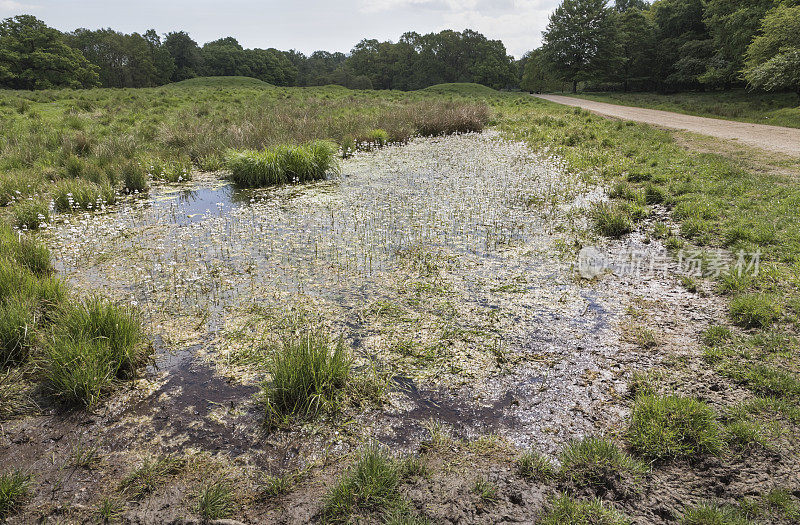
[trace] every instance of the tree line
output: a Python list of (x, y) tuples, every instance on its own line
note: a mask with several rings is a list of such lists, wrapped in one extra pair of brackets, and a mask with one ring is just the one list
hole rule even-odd
[(723, 89), (748, 86), (760, 90), (790, 90), (800, 93), (800, 0), (618, 0), (564, 0), (550, 17), (541, 46), (517, 61), (507, 54), (504, 44), (471, 30), (421, 34), (407, 31), (397, 42), (363, 39), (348, 53), (319, 51), (306, 55), (294, 50), (246, 49), (232, 36), (200, 45), (183, 30), (160, 36), (153, 30), (128, 34), (108, 29), (61, 32), (32, 16), (22, 15), (0, 21), (0, 88), (37, 89), (64, 87), (150, 87), (200, 76), (250, 76), (278, 86), (342, 85), (350, 88), (415, 90), (439, 83), (474, 82), (498, 89), (557, 90), (568, 84), (575, 91), (580, 83), (591, 89), (675, 92), (686, 90)]
[(3, 20), (0, 24), (0, 87), (16, 89), (41, 89), (63, 87), (152, 87), (200, 76), (248, 76), (279, 86), (337, 84), (360, 89), (417, 89), (444, 82), (476, 82), (500, 89), (516, 87), (518, 79), (516, 64), (500, 41), (488, 39), (475, 31), (445, 31), (429, 34), (405, 33), (397, 43), (364, 39), (348, 54), (317, 51), (308, 56), (294, 50), (244, 49), (233, 36), (199, 45), (184, 31), (168, 33), (161, 38), (154, 30), (128, 34), (108, 29), (93, 30), (83, 29), (62, 33), (29, 14)]
[(743, 87), (765, 90), (788, 90), (800, 93), (800, 0), (660, 0), (650, 3), (640, 0), (617, 0), (611, 5), (605, 0), (565, 0), (550, 16), (541, 47), (523, 57), (521, 87), (533, 91), (548, 90), (562, 82), (569, 82), (574, 92), (581, 82), (595, 89), (624, 90), (654, 90), (665, 92)]

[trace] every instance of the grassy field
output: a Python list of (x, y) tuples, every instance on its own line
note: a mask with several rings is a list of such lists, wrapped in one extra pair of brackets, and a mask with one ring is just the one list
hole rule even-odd
[(796, 94), (792, 93), (771, 94), (767, 93), (751, 93), (735, 90), (727, 92), (697, 92), (666, 95), (654, 93), (580, 93), (578, 97), (602, 102), (662, 110), (692, 115), (787, 127), (800, 128), (800, 100)]
[[(624, 239), (632, 230), (667, 247), (675, 261), (689, 253), (706, 262), (720, 250), (730, 255), (759, 253), (759, 272), (684, 275), (682, 283), (696, 297), (717, 297), (723, 312), (699, 338), (667, 357), (656, 368), (634, 375), (628, 397), (611, 395), (627, 414), (625, 423), (603, 435), (576, 437), (560, 452), (558, 467), (537, 451), (518, 451), (484, 437), (471, 442), (455, 439), (433, 421), (420, 456), (395, 457), (370, 442), (356, 454), (328, 463), (317, 472), (258, 477), (259, 488), (245, 506), (290, 505), (304, 476), (318, 476), (314, 485), (327, 487), (315, 520), (341, 524), (359, 516), (388, 523), (428, 523), (409, 485), (419, 488), (446, 482), (447, 474), (465, 463), (486, 477), (470, 478), (470, 499), (459, 504), (487, 512), (516, 495), (501, 480), (508, 478), (542, 495), (537, 517), (541, 523), (627, 523), (627, 518), (659, 505), (669, 490), (668, 518), (689, 523), (794, 523), (800, 513), (799, 485), (776, 486), (771, 477), (800, 461), (798, 438), (800, 379), (797, 333), (800, 328), (800, 211), (796, 182), (800, 160), (757, 166), (723, 154), (697, 152), (680, 145), (677, 134), (637, 124), (613, 121), (520, 94), (501, 93), (471, 85), (436, 86), (417, 93), (351, 91), (336, 87), (286, 89), (238, 79), (199, 79), (158, 89), (1, 93), (0, 193), (9, 221), (31, 230), (57, 213), (112, 206), (125, 189), (143, 192), (157, 178), (183, 182), (199, 171), (223, 170), (232, 151), (243, 151), (229, 167), (253, 187), (293, 179), (292, 154), (318, 178), (319, 172), (309, 141), (331, 141), (343, 156), (359, 144), (403, 143), (411, 137), (479, 130), (487, 122), (505, 135), (549, 155), (588, 184), (602, 185), (610, 198), (584, 216), (599, 236)], [(30, 383), (42, 384), (45, 402), (96, 406), (120, 384), (138, 375), (150, 352), (137, 310), (98, 298), (75, 298), (54, 275), (49, 254), (36, 247), (36, 233), (19, 233), (7, 227), (2, 233), (0, 333), (2, 358), (0, 413), (5, 420), (24, 418)], [(263, 387), (268, 415), (285, 428), (339, 407), (343, 393), (356, 387), (350, 354), (328, 334), (300, 333), (267, 351), (267, 367), (276, 379)], [(120, 483), (120, 489), (93, 504), (102, 515), (113, 515), (175, 479), (198, 489), (195, 512), (207, 519), (237, 516), (236, 488), (220, 476), (196, 481), (187, 472), (208, 472), (205, 459), (179, 460), (166, 456), (146, 462)], [(787, 94), (755, 102), (738, 94), (724, 96), (697, 94), (656, 99), (649, 95), (605, 96), (597, 99), (706, 115), (800, 127), (800, 115)], [(21, 511), (37, 481), (19, 470), (0, 473), (0, 518)], [(628, 320), (640, 327), (632, 339), (647, 352), (659, 349), (659, 301), (628, 308)], [(737, 479), (744, 471), (755, 474), (746, 494), (719, 489), (718, 479)], [(581, 246), (567, 246), (566, 257), (575, 257)]]

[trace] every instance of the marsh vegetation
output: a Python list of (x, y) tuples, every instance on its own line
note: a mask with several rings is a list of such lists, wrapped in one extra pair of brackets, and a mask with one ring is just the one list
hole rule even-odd
[[(293, 89), (212, 83), (133, 91), (6, 93), (1, 191), (9, 224), (0, 231), (0, 414), (3, 418), (0, 512), (22, 521), (52, 514), (51, 501), (77, 501), (68, 519), (243, 519), (247, 521), (437, 523), (458, 515), (464, 522), (497, 521), (503, 516), (542, 523), (734, 522), (792, 523), (798, 506), (792, 466), (797, 457), (798, 383), (794, 279), (798, 222), (790, 160), (758, 170), (719, 155), (697, 154), (682, 147), (665, 131), (608, 120), (522, 96), (448, 85), (413, 94), (357, 92), (336, 88)], [(665, 259), (666, 270), (638, 280), (618, 267), (584, 279), (574, 263), (586, 245), (626, 258), (632, 252)], [(761, 250), (761, 272), (688, 275), (679, 263), (688, 249), (699, 259)], [(710, 470), (731, 480), (721, 489)]]

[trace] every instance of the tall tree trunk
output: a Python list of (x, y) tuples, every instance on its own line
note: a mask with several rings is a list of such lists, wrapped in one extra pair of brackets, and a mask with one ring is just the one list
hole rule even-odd
[(577, 93), (577, 80), (573, 80), (572, 93), (575, 94)]

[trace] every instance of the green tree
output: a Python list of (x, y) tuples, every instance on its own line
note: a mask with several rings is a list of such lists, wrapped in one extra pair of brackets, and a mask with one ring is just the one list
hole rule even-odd
[(543, 50), (540, 48), (526, 54), (524, 58), (524, 68), (520, 86), (524, 90), (536, 93), (555, 90), (562, 85), (548, 60)]
[(651, 19), (646, 11), (636, 7), (631, 7), (624, 11), (615, 13), (612, 17), (612, 24), (615, 29), (614, 42), (614, 56), (610, 63), (610, 67), (606, 74), (609, 79), (621, 82), (625, 92), (629, 91), (632, 82), (640, 88), (651, 81), (652, 75), (652, 69), (655, 56), (655, 29)]
[(752, 87), (769, 91), (780, 90), (792, 90), (800, 95), (800, 6), (791, 7), (782, 5), (767, 14), (761, 25), (760, 33), (749, 46), (746, 53), (745, 78)]
[(704, 20), (713, 41), (714, 54), (700, 78), (701, 82), (713, 86), (726, 88), (741, 81), (741, 71), (744, 66), (744, 58), (748, 47), (754, 38), (766, 13), (778, 4), (778, 0), (709, 0), (705, 7)]
[(72, 88), (91, 87), (98, 85), (98, 76), (96, 68), (77, 50), (67, 45), (62, 34), (31, 15), (21, 15), (11, 18), (7, 18), (0, 23), (0, 86), (15, 89), (45, 89), (59, 87), (68, 87)]
[(173, 66), (169, 55), (163, 56), (163, 49), (155, 48), (153, 42), (137, 33), (128, 35), (109, 29), (93, 30), (79, 29), (66, 36), (69, 44), (81, 51), (86, 58), (98, 68), (101, 85), (105, 87), (148, 87), (160, 85), (168, 81)]
[(605, 0), (565, 0), (551, 15), (543, 39), (545, 52), (564, 80), (572, 83), (573, 93), (577, 91), (578, 82), (593, 78), (604, 59), (604, 48), (609, 43), (610, 29), (608, 22), (609, 14)]
[(704, 22), (704, 0), (658, 0), (652, 4), (650, 12), (655, 26), (656, 40), (656, 59), (655, 76), (661, 91), (672, 91), (681, 89), (702, 87), (698, 79), (705, 71), (713, 53), (713, 45)]
[(197, 44), (187, 33), (181, 31), (166, 34), (163, 46), (169, 53), (173, 60), (175, 67), (171, 80), (174, 81), (179, 81), (198, 76), (200, 70), (202, 65), (202, 57), (200, 48)]

